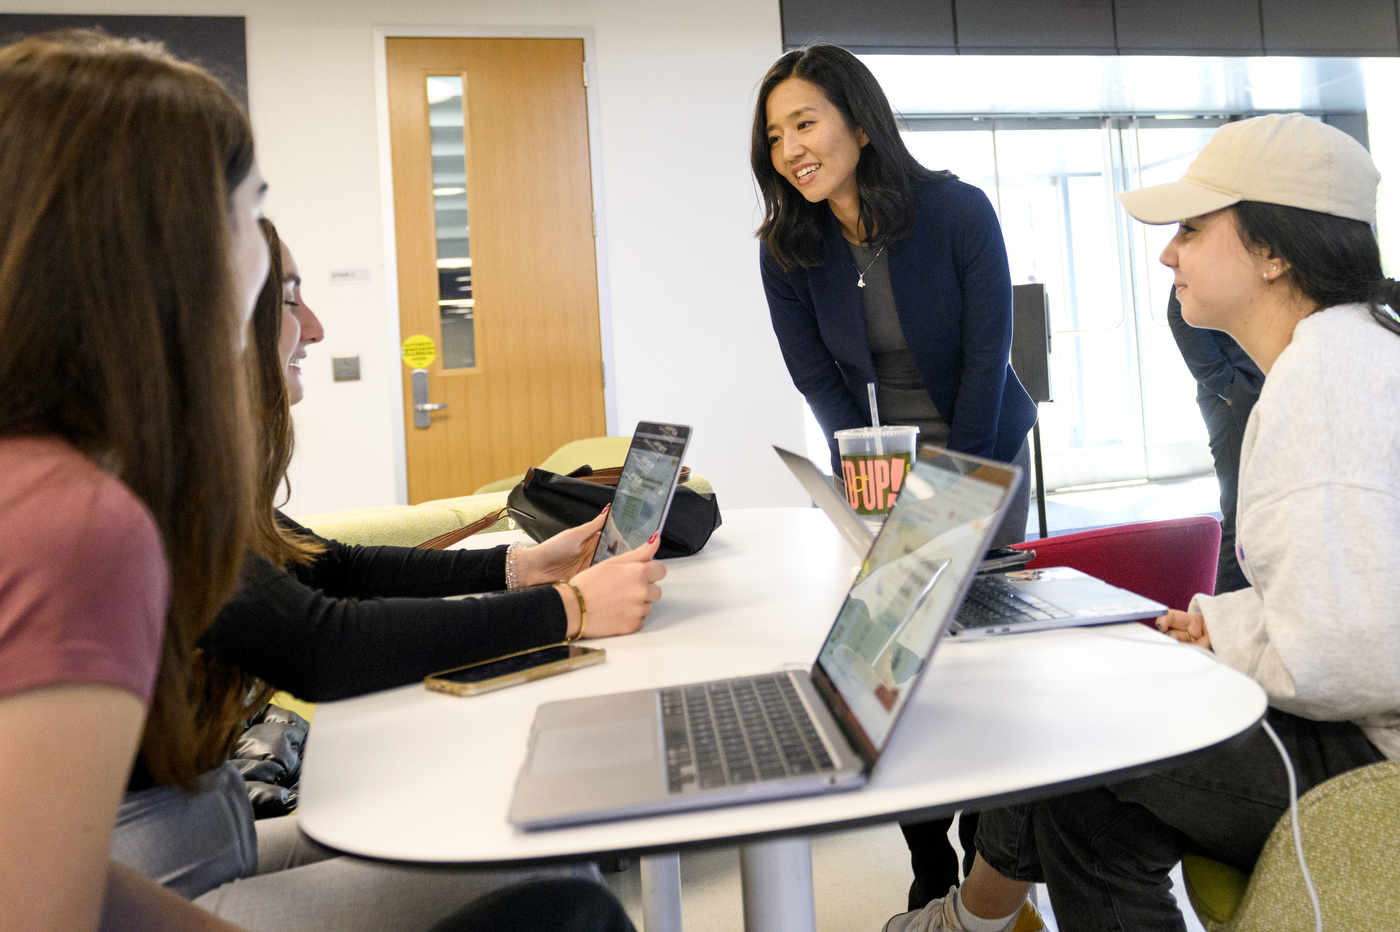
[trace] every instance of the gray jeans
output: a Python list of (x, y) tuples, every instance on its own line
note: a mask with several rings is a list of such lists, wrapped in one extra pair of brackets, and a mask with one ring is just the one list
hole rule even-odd
[[(1275, 747), (1259, 727), (1241, 739), (1200, 753), (1160, 773), (1016, 807), (981, 812), (976, 839), (976, 850), (991, 867), (1012, 880), (1047, 883), (1058, 926), (1064, 932), (1184, 932), (1185, 924), (1171, 892), (1168, 874), (1187, 851), (1197, 851), (1249, 873), (1267, 838), (1288, 807), (1286, 772)], [(1354, 723), (1313, 721), (1271, 709), (1266, 717), (1286, 747), (1294, 766), (1300, 794), (1333, 776), (1385, 759)]]
[(486, 894), (529, 879), (571, 877), (602, 882), (596, 865), (590, 863), (515, 870), (409, 864), (345, 856), (310, 839), (298, 827), (295, 815), (254, 822), (242, 780), (230, 764), (202, 775), (196, 795), (163, 786), (128, 795), (121, 806), (112, 842), (111, 857), (161, 882), (213, 914), (255, 932), (283, 932), (425, 930)]

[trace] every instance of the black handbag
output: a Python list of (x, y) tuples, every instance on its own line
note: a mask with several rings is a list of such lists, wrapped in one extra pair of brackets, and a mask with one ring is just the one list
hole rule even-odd
[[(537, 542), (548, 539), (563, 530), (581, 525), (595, 518), (613, 500), (617, 478), (614, 470), (594, 472), (590, 467), (584, 466), (567, 476), (532, 467), (508, 496), (507, 512), (527, 535)], [(699, 552), (722, 522), (714, 493), (698, 493), (684, 486), (678, 486), (662, 532), (657, 558), (687, 556)]]

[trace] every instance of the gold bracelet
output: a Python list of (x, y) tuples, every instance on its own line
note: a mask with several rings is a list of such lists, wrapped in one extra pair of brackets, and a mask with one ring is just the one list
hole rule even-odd
[(584, 636), (586, 628), (587, 612), (585, 600), (581, 591), (572, 581), (560, 580), (557, 584), (566, 585), (572, 590), (576, 598), (580, 613), (580, 621), (578, 633), (571, 637), (566, 637), (566, 643), (570, 643), (578, 640)]

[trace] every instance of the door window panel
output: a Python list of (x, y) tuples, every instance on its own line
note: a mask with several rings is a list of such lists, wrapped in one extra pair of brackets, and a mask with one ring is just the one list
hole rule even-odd
[(476, 367), (476, 349), (465, 155), (465, 117), (462, 76), (431, 76), (426, 79), (431, 143), (437, 269), (439, 278), (440, 358), (443, 369), (463, 369)]

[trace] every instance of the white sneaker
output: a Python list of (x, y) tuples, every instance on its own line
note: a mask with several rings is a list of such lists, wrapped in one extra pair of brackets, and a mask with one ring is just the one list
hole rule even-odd
[[(958, 887), (952, 886), (945, 897), (933, 900), (922, 909), (893, 916), (884, 926), (882, 932), (965, 932), (964, 926), (958, 921), (955, 905)], [(1044, 932), (1045, 927), (1036, 907), (1028, 901), (1024, 904), (1015, 921), (1010, 927), (1009, 932)]]
[(958, 887), (952, 886), (945, 897), (932, 900), (922, 909), (893, 916), (883, 927), (882, 932), (964, 932), (963, 927), (958, 921), (954, 907)]

